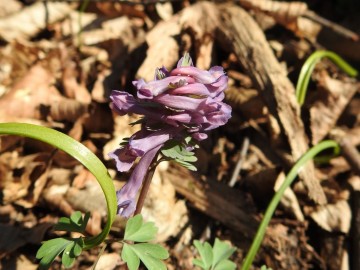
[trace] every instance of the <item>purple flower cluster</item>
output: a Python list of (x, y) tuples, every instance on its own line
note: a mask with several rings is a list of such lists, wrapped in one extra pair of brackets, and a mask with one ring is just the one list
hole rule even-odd
[(187, 54), (178, 61), (177, 67), (170, 72), (164, 68), (156, 69), (154, 81), (146, 82), (142, 79), (132, 82), (137, 89), (137, 97), (123, 91), (114, 90), (111, 95), (112, 109), (121, 115), (133, 113), (145, 116), (141, 122), (141, 130), (132, 135), (127, 144), (109, 154), (116, 162), (117, 169), (121, 172), (129, 171), (137, 158), (141, 158), (127, 183), (117, 192), (118, 204), (118, 214), (128, 217), (134, 213), (136, 205), (136, 196), (149, 167), (160, 149), (168, 141), (174, 139), (182, 140), (189, 135), (195, 140), (200, 141), (207, 138), (206, 132), (225, 124), (231, 116), (231, 107), (222, 102), (228, 79), (221, 66), (212, 67), (209, 71), (201, 70), (193, 66), (191, 59)]

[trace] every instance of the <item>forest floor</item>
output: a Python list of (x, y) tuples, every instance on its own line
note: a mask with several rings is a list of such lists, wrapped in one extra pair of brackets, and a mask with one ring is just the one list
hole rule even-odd
[[(223, 66), (230, 80), (224, 101), (232, 106), (232, 117), (226, 125), (209, 133), (209, 139), (202, 142), (197, 152), (197, 172), (191, 172), (173, 163), (161, 164), (156, 171), (142, 214), (146, 220), (155, 222), (159, 229), (157, 241), (169, 250), (170, 257), (166, 262), (168, 269), (195, 269), (191, 261), (198, 255), (192, 245), (195, 238), (212, 243), (217, 236), (237, 248), (231, 259), (240, 267), (268, 204), (294, 163), (311, 147), (326, 139), (334, 139), (342, 145), (342, 153), (326, 162), (309, 162), (299, 173), (299, 178), (285, 194), (271, 221), (253, 268), (258, 270), (264, 264), (273, 269), (353, 270), (360, 269), (360, 162), (357, 150), (360, 146), (360, 82), (349, 76), (329, 59), (321, 59), (313, 71), (304, 104), (300, 106), (295, 97), (295, 86), (305, 60), (316, 50), (334, 51), (356, 68), (360, 69), (360, 4), (356, 1), (309, 1), (305, 2), (258, 0), (220, 1), (46, 1), (8, 0), (0, 9), (0, 122), (24, 122), (50, 127), (69, 135), (89, 148), (106, 164), (116, 188), (120, 188), (131, 174), (117, 172), (114, 162), (108, 158), (108, 153), (118, 147), (123, 138), (131, 136), (139, 127), (128, 125), (138, 119), (136, 115), (118, 116), (111, 111), (109, 97), (112, 90), (123, 90), (134, 94), (135, 88), (131, 83), (136, 79), (153, 80), (156, 67), (173, 68), (184, 53), (189, 52), (196, 67), (207, 70), (216, 65)], [(36, 270), (39, 262), (35, 256), (41, 242), (65, 233), (51, 230), (61, 216), (70, 216), (74, 211), (91, 212), (91, 218), (86, 230), (87, 235), (97, 235), (106, 221), (106, 204), (101, 189), (92, 174), (78, 162), (63, 152), (35, 140), (13, 136), (0, 136), (0, 269)], [(95, 269), (127, 269), (120, 257), (121, 243), (108, 244)], [(85, 252), (77, 259), (72, 269), (91, 269), (100, 251), (100, 247)], [(125, 219), (118, 217), (113, 225), (109, 238), (120, 238), (123, 234)], [(61, 260), (57, 258), (51, 269), (61, 269)]]

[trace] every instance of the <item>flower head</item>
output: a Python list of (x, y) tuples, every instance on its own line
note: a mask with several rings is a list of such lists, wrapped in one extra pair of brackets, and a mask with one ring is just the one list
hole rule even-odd
[[(118, 201), (118, 213), (127, 217), (133, 214), (135, 207), (136, 195), (151, 163), (156, 157), (158, 152), (170, 141), (178, 141), (187, 152), (193, 150), (193, 144), (189, 138), (199, 141), (207, 138), (206, 132), (225, 124), (231, 116), (231, 107), (223, 102), (224, 92), (227, 87), (227, 77), (222, 67), (216, 66), (207, 71), (199, 69), (193, 66), (190, 56), (186, 54), (179, 61), (176, 68), (170, 71), (163, 67), (156, 70), (154, 81), (146, 82), (141, 79), (132, 83), (137, 88), (137, 97), (123, 91), (112, 90), (111, 98), (112, 102), (111, 106), (113, 110), (121, 115), (128, 113), (133, 113), (145, 116), (141, 122), (141, 130), (130, 137), (127, 144), (115, 150), (108, 155), (116, 161), (117, 169), (122, 172), (130, 170), (136, 159), (141, 158), (127, 184), (117, 193)], [(184, 164), (195, 159), (191, 154), (179, 162)]]

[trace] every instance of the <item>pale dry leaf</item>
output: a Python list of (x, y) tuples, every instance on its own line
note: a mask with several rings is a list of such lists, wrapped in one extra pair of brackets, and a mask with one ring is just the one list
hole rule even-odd
[(131, 126), (130, 123), (134, 122), (140, 119), (139, 116), (125, 114), (124, 116), (114, 115), (114, 122), (115, 120), (114, 126), (113, 139), (107, 142), (103, 148), (103, 153), (104, 159), (108, 160), (110, 159), (108, 155), (108, 153), (114, 151), (114, 149), (118, 148), (120, 143), (122, 142), (124, 138), (127, 138), (131, 136), (137, 131), (139, 130), (139, 126)]
[(67, 3), (61, 2), (49, 2), (45, 4), (44, 2), (37, 2), (29, 6), (24, 8), (19, 12), (10, 16), (0, 19), (0, 37), (4, 40), (9, 42), (15, 39), (28, 39), (32, 37), (38, 33), (46, 28), (48, 24), (50, 24), (60, 20), (64, 18), (72, 11), (75, 6)]
[(304, 14), (307, 9), (308, 9), (306, 3), (300, 2), (285, 2), (266, 0), (239, 0), (241, 6), (246, 7), (244, 8), (251, 9), (261, 11), (268, 14), (272, 16), (277, 20), (287, 22), (292, 21)]
[(121, 261), (122, 262), (119, 254), (117, 253), (109, 253), (107, 254), (102, 254), (99, 259), (95, 268), (96, 269), (94, 269), (91, 267), (86, 270), (111, 270), (117, 269), (117, 266), (121, 265)]
[(86, 232), (89, 234), (94, 236), (100, 234), (102, 231), (102, 226), (101, 228), (102, 220), (102, 215), (96, 210), (95, 210), (91, 212), (90, 218), (87, 224), (86, 228)]
[[(139, 45), (144, 40), (143, 32), (134, 22), (127, 17), (123, 17), (115, 18), (104, 22), (101, 24), (101, 28), (99, 28), (83, 32), (81, 36), (83, 46), (84, 45), (90, 46), (93, 45), (100, 45), (106, 42), (112, 41), (116, 45), (122, 47), (128, 47), (127, 50), (131, 50)], [(123, 48), (116, 48), (112, 46), (114, 50), (123, 50)], [(116, 54), (108, 50), (112, 56)]]
[(78, 82), (78, 78), (80, 77), (80, 72), (78, 72), (75, 62), (71, 61), (67, 61), (67, 62), (64, 66), (64, 70), (62, 74), (62, 82), (64, 87), (64, 91), (67, 97), (72, 98), (73, 98), (77, 101), (82, 103), (89, 104), (91, 101), (91, 95), (82, 81)]
[(20, 1), (14, 0), (7, 0), (6, 5), (1, 5), (0, 10), (0, 19), (11, 15), (21, 10), (22, 6), (23, 6), (21, 2), (20, 4)]
[[(188, 31), (192, 33), (199, 46), (205, 37), (213, 37), (215, 29), (218, 25), (218, 20), (217, 11), (215, 7), (209, 3), (205, 2), (202, 2), (189, 6), (168, 20), (159, 22), (146, 36), (146, 41), (149, 47), (147, 51), (147, 56), (146, 58), (138, 70), (136, 76), (147, 81), (154, 79), (154, 72), (156, 68), (164, 66), (167, 68), (172, 68), (178, 60), (180, 47), (176, 38), (178, 36), (183, 32)], [(207, 65), (206, 61), (202, 64)]]
[(87, 103), (80, 102), (76, 100), (72, 99), (65, 98), (60, 102), (55, 102), (45, 107), (44, 106), (44, 110), (48, 111), (48, 115), (52, 120), (57, 121), (63, 121), (76, 122), (80, 117), (89, 112), (90, 105)]
[(350, 229), (352, 215), (351, 213), (351, 209), (348, 202), (345, 200), (340, 200), (334, 204), (330, 204), (323, 206), (319, 207), (319, 209), (311, 214), (311, 217), (320, 227), (329, 232), (341, 232), (347, 234)]
[(172, 184), (167, 178), (169, 177), (166, 173), (166, 162), (162, 164), (160, 164), (154, 174), (150, 188), (143, 207), (142, 214), (146, 221), (153, 221), (159, 229), (156, 235), (156, 241), (163, 242), (167, 240), (172, 236), (176, 236), (184, 226), (188, 220), (188, 212), (184, 200), (177, 200), (175, 196), (175, 190)]
[(82, 190), (72, 187), (70, 187), (66, 194), (65, 199), (72, 207), (74, 209), (84, 212), (89, 212), (98, 211), (101, 217), (105, 217), (107, 212), (106, 201), (103, 193), (98, 183), (93, 181), (88, 181), (86, 187)]
[[(297, 220), (302, 222), (305, 220), (298, 200), (295, 194), (292, 189), (289, 186), (285, 191), (281, 199), (281, 203), (284, 208), (295, 216)], [(285, 173), (282, 171), (278, 176), (275, 183), (274, 190), (277, 191), (279, 190), (285, 179)]]
[(155, 4), (155, 8), (160, 18), (165, 21), (170, 19), (171, 18), (173, 14), (173, 10), (172, 6), (170, 2), (166, 3), (157, 3)]
[(74, 210), (64, 197), (69, 188), (69, 184), (57, 185), (54, 184), (47, 188), (43, 191), (42, 196), (46, 202), (46, 206), (50, 208), (50, 209), (54, 209), (59, 210), (67, 216), (70, 216), (74, 211)]
[(40, 119), (40, 112), (39, 110), (40, 104), (50, 105), (56, 102), (60, 102), (63, 98), (58, 91), (53, 85), (55, 77), (40, 65), (34, 65), (25, 76), (18, 81), (12, 88), (11, 90), (0, 98), (0, 114), (3, 121), (6, 121), (6, 118), (31, 118)]
[(202, 42), (199, 43), (197, 56), (196, 59), (196, 66), (200, 69), (209, 69), (211, 65), (213, 48), (214, 44), (214, 40), (212, 36), (210, 35), (204, 35)]
[[(94, 27), (99, 26), (100, 22), (97, 23), (96, 20), (98, 17), (98, 15), (94, 13), (83, 12), (83, 13), (74, 10), (69, 13), (69, 14), (65, 20), (60, 24), (60, 29), (63, 36), (76, 36), (81, 31), (79, 30), (83, 30), (91, 26), (91, 28), (96, 28)], [(79, 23), (80, 17), (81, 15), (81, 26)]]
[(351, 99), (360, 88), (360, 84), (352, 82), (334, 79), (330, 77), (326, 72), (321, 72), (320, 74), (319, 88), (317, 94), (318, 98), (312, 105), (310, 109), (310, 129), (312, 133), (312, 144), (315, 145), (325, 137), (331, 130), (334, 126)]
[(23, 157), (18, 158), (16, 166), (9, 171), (18, 172), (13, 174), (14, 175), (11, 181), (6, 181), (3, 190), (4, 202), (8, 203), (11, 202), (15, 202), (20, 205), (27, 208), (32, 207), (36, 204), (40, 194), (44, 187), (47, 181), (47, 163), (49, 160), (49, 154), (43, 153), (38, 153), (36, 154), (30, 155)]
[(92, 99), (100, 103), (104, 103), (108, 101), (109, 92), (106, 88), (106, 77), (110, 76), (111, 75), (111, 71), (109, 70), (103, 70), (103, 71), (99, 73), (93, 87), (92, 92), (91, 90)]
[[(296, 100), (294, 87), (281, 66), (270, 47), (263, 32), (249, 14), (239, 7), (235, 6), (226, 7), (221, 10), (221, 18), (222, 25), (218, 29), (217, 41), (221, 44), (225, 50), (233, 51), (236, 55), (241, 65), (252, 79), (254, 85), (260, 92), (270, 112), (281, 127), (282, 134), (286, 136), (288, 142), (291, 150), (291, 163), (294, 162), (308, 150), (308, 140), (304, 128), (304, 124), (300, 116), (300, 108)], [(299, 175), (304, 182), (308, 189), (309, 197), (321, 205), (327, 201), (324, 192), (314, 174), (314, 163), (308, 162), (305, 169), (299, 172)], [(284, 149), (283, 145), (273, 145), (278, 149)], [(279, 143), (285, 143), (282, 139)]]

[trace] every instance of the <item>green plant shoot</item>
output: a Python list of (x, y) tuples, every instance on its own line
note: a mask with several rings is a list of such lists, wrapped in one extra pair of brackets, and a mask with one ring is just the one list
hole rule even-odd
[(153, 222), (144, 222), (142, 216), (139, 214), (128, 220), (126, 225), (124, 239), (124, 244), (121, 255), (122, 259), (127, 263), (129, 270), (137, 270), (140, 265), (141, 260), (148, 270), (167, 270), (166, 266), (162, 260), (168, 259), (169, 255), (166, 249), (161, 246), (157, 244), (146, 242), (154, 240), (157, 232), (157, 228)]

